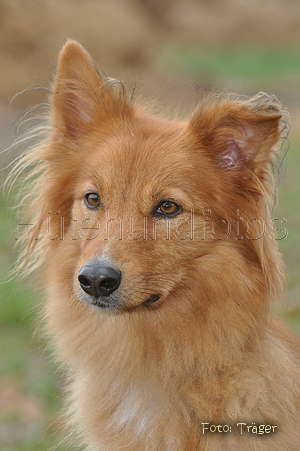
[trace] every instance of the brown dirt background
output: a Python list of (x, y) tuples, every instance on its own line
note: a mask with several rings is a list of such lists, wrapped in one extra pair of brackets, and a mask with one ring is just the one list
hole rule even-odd
[[(12, 104), (9, 103), (14, 95), (29, 87), (47, 86), (51, 80), (59, 50), (67, 38), (74, 38), (80, 41), (90, 52), (96, 61), (105, 68), (108, 74), (123, 81), (136, 84), (148, 98), (164, 92), (164, 96), (181, 102), (187, 88), (183, 77), (176, 75), (162, 62), (160, 50), (164, 45), (191, 45), (200, 49), (220, 49), (232, 46), (241, 48), (256, 47), (295, 47), (300, 41), (300, 1), (294, 0), (112, 0), (0, 0), (0, 129), (6, 128), (27, 107), (41, 100), (41, 94), (35, 91), (28, 92), (16, 98)], [(288, 95), (287, 102), (295, 106), (295, 95)]]

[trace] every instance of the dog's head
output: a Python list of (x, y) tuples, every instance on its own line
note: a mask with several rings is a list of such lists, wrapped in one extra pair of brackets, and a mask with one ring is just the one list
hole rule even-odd
[(229, 95), (206, 97), (188, 121), (173, 121), (151, 116), (130, 99), (121, 83), (99, 75), (90, 57), (78, 43), (71, 41), (62, 49), (52, 97), (51, 130), (47, 141), (32, 158), (43, 171), (36, 185), (35, 207), (38, 211), (35, 236), (39, 233), (49, 244), (40, 246), (40, 257), (47, 260), (55, 277), (78, 301), (98, 307), (99, 311), (125, 311), (135, 309), (158, 308), (168, 302), (182, 302), (187, 299), (201, 306), (201, 298), (215, 300), (252, 293), (256, 299), (274, 294), (281, 287), (280, 264), (276, 252), (274, 229), (267, 206), (274, 189), (273, 173), (274, 147), (280, 138), (281, 108), (276, 99), (262, 94), (246, 101)]

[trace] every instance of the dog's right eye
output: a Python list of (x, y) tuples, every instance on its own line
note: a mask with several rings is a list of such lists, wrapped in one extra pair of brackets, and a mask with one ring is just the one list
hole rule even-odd
[(173, 217), (182, 212), (182, 207), (171, 200), (164, 200), (156, 207), (155, 212), (155, 216)]
[(89, 193), (85, 195), (84, 199), (86, 204), (88, 208), (92, 209), (96, 209), (99, 208), (100, 204), (100, 198), (98, 194), (96, 193)]

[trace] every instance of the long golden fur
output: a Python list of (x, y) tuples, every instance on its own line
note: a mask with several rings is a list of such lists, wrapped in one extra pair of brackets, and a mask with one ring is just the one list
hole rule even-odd
[[(27, 178), (33, 179), (26, 197), (27, 215), (33, 225), (29, 235), (24, 233), (22, 260), (40, 273), (47, 292), (45, 309), (46, 328), (55, 343), (58, 357), (66, 366), (69, 376), (68, 394), (69, 422), (81, 444), (91, 451), (298, 451), (300, 447), (300, 342), (271, 315), (272, 302), (281, 298), (284, 290), (284, 270), (275, 238), (275, 227), (268, 208), (275, 191), (274, 166), (284, 113), (277, 100), (262, 93), (249, 100), (227, 95), (206, 97), (188, 121), (174, 121), (152, 116), (129, 98), (120, 83), (99, 75), (86, 51), (77, 42), (69, 41), (61, 52), (51, 100), (50, 120), (44, 141), (30, 150), (20, 162), (14, 174), (30, 169)], [(92, 292), (84, 272), (104, 266), (118, 280), (112, 287), (110, 278)]]

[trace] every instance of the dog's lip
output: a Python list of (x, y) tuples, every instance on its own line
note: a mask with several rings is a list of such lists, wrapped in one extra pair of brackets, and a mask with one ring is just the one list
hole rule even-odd
[(108, 309), (112, 309), (112, 305), (108, 303), (104, 302), (100, 300), (95, 301), (91, 302), (91, 305), (96, 306), (100, 308)]
[(89, 295), (85, 295), (84, 297), (81, 297), (81, 301), (88, 305), (90, 305), (94, 307), (96, 307), (103, 310), (112, 311), (120, 310), (118, 303), (118, 302), (114, 301), (108, 297), (97, 297)]
[(149, 308), (152, 308), (161, 298), (162, 294), (160, 293), (156, 293), (148, 297), (143, 303), (136, 306), (117, 305), (119, 304), (117, 303), (111, 302), (111, 299), (107, 298), (99, 297), (98, 298), (94, 297), (93, 300), (89, 300), (90, 305), (91, 305), (103, 310), (112, 311), (133, 310), (142, 306)]
[(146, 307), (151, 307), (161, 298), (162, 294), (160, 293), (155, 293), (157, 294), (153, 294), (142, 304)]

